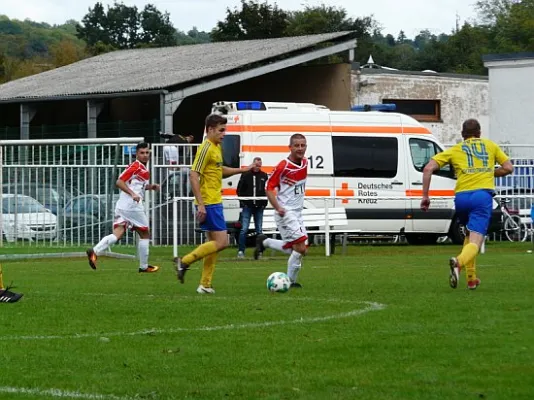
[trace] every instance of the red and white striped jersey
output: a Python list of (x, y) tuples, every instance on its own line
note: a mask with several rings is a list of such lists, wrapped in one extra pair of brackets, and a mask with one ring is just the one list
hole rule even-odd
[(277, 190), (277, 199), (280, 206), (287, 210), (302, 210), (303, 208), (308, 166), (308, 162), (305, 157), (300, 165), (294, 163), (288, 159), (283, 160), (278, 164), (269, 177), (267, 184), (267, 190), (272, 191)]
[[(144, 198), (145, 187), (148, 183), (150, 178), (150, 173), (144, 164), (137, 160), (128, 166), (119, 177), (119, 179), (125, 182), (129, 188), (143, 200)], [(139, 206), (142, 202), (136, 203), (131, 196), (121, 190), (120, 193), (119, 200), (117, 201), (116, 208), (125, 209), (129, 209), (133, 207)]]

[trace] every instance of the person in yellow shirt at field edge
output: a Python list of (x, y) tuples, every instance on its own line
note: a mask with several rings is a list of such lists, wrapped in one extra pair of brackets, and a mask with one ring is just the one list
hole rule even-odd
[[(430, 206), (429, 189), (433, 173), (448, 164), (453, 167), (457, 178), (455, 193), (455, 208), (458, 219), (468, 230), (461, 253), (457, 256), (449, 259), (450, 273), (449, 283), (452, 288), (457, 288), (461, 268), (466, 267), (467, 285), (468, 289), (476, 289), (480, 284), (480, 280), (476, 274), (476, 258), (480, 248), (485, 239), (490, 222), (493, 208), (493, 199), (495, 188), (495, 177), (501, 177), (511, 174), (514, 168), (508, 157), (497, 144), (490, 140), (481, 137), (481, 130), (479, 122), (474, 119), (467, 119), (462, 126), (462, 136), (464, 141), (441, 153), (435, 155), (425, 167), (423, 173), (423, 194), (421, 202), (421, 209), (426, 212)], [(499, 168), (495, 169), (495, 164), (500, 164)]]
[(194, 250), (177, 261), (177, 277), (180, 282), (184, 283), (185, 274), (191, 264), (203, 258), (204, 262), (200, 284), (196, 291), (201, 294), (214, 294), (215, 291), (212, 286), (212, 280), (217, 254), (228, 246), (228, 240), (226, 224), (223, 213), (222, 196), (222, 179), (251, 170), (253, 165), (243, 168), (232, 168), (223, 166), (223, 158), (221, 144), (226, 133), (227, 119), (221, 115), (211, 114), (206, 117), (205, 123), (206, 131), (206, 138), (197, 151), (190, 173), (191, 188), (195, 197), (196, 213), (201, 229), (207, 233), (208, 241), (199, 246)]

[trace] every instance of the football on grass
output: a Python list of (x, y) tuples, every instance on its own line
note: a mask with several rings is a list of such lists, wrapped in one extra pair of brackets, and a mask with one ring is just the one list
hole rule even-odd
[(289, 278), (287, 274), (282, 272), (274, 272), (268, 277), (267, 282), (267, 289), (272, 292), (284, 293), (288, 291), (291, 283)]

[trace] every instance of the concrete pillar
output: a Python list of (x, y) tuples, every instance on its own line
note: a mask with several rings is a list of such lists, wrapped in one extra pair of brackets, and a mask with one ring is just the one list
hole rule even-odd
[[(103, 103), (92, 100), (87, 100), (87, 138), (97, 138), (97, 119), (103, 108)], [(97, 150), (95, 146), (90, 144), (88, 154), (88, 161), (91, 166), (89, 172), (89, 177), (88, 188), (92, 194), (100, 194), (100, 189), (99, 184), (100, 182), (97, 165)], [(101, 182), (105, 182), (104, 178)]]
[(87, 138), (97, 138), (97, 119), (103, 108), (103, 104), (93, 100), (87, 100)]
[(168, 133), (173, 133), (173, 116), (177, 109), (180, 105), (183, 100), (182, 98), (177, 98), (171, 94), (166, 94), (165, 96), (163, 117), (164, 124), (163, 128), (164, 128), (163, 132)]
[(28, 104), (20, 104), (20, 140), (28, 140), (30, 137), (30, 124), (35, 115), (36, 111), (35, 108)]
[[(20, 106), (20, 140), (30, 140), (30, 124), (36, 113), (36, 109), (29, 104), (22, 103)], [(28, 158), (29, 148), (26, 146), (21, 146), (19, 149), (19, 156), (18, 156), (20, 164), (28, 164)]]

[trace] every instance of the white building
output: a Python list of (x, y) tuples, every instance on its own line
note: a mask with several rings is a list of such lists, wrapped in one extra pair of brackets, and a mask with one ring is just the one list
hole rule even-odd
[(444, 145), (458, 142), (461, 138), (460, 134), (462, 122), (469, 118), (475, 118), (480, 121), (483, 132), (488, 132), (489, 119), (488, 100), (488, 78), (483, 76), (437, 73), (432, 71), (426, 72), (414, 72), (402, 71), (380, 68), (362, 68), (352, 73), (353, 105), (392, 103), (397, 105), (396, 111), (412, 116), (432, 131)]
[[(528, 144), (529, 152), (528, 158), (534, 158), (534, 53), (517, 53), (511, 54), (487, 55), (483, 57), (484, 64), (489, 70), (489, 78), (490, 138), (499, 143), (508, 143), (516, 145)], [(520, 150), (514, 147), (514, 155), (520, 155), (516, 152)]]

